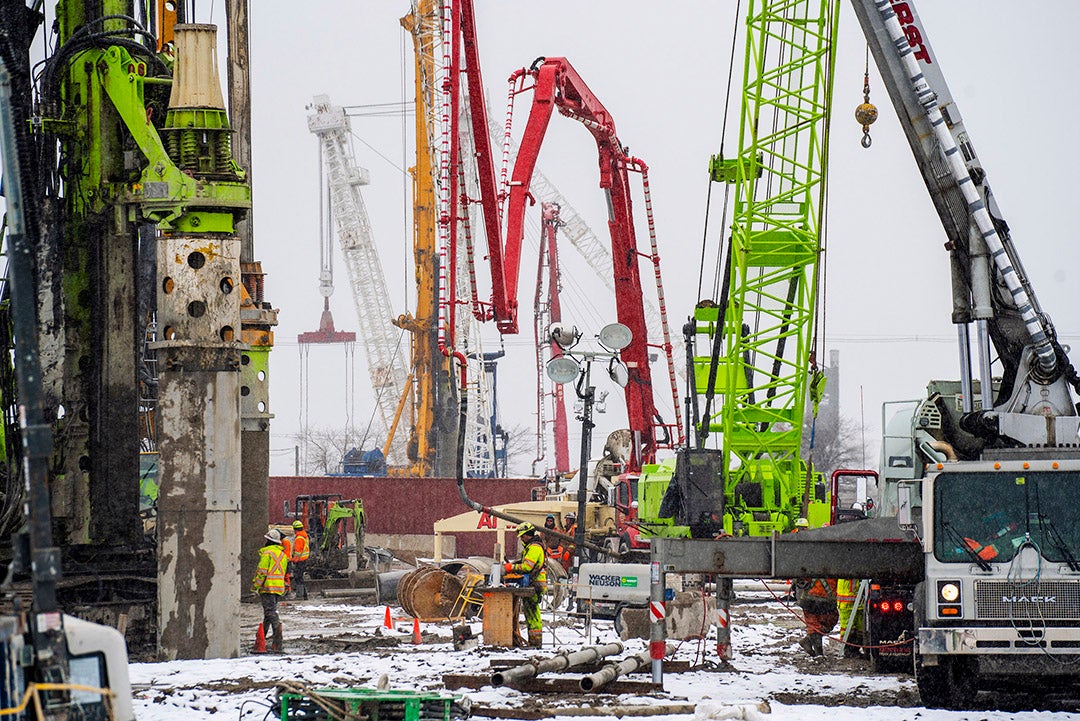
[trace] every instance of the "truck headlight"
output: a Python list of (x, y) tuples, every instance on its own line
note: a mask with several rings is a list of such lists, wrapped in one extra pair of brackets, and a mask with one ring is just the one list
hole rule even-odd
[(950, 582), (941, 582), (938, 587), (940, 599), (947, 603), (954, 603), (960, 598), (960, 588), (957, 582), (948, 581)]

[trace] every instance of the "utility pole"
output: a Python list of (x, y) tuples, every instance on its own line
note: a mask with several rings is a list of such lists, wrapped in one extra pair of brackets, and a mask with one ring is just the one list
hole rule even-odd
[(575, 539), (576, 552), (574, 557), (572, 578), (576, 581), (585, 553), (585, 533), (588, 474), (588, 465), (591, 448), (591, 432), (594, 424), (592, 419), (595, 389), (591, 384), (591, 358), (584, 363), (576, 388), (577, 396), (583, 401), (582, 422), (582, 436), (579, 469), (578, 473), (579, 479), (577, 497), (577, 522), (575, 528)]

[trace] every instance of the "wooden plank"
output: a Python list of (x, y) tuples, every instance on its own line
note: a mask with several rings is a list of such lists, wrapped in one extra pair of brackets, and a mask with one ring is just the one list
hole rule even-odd
[(484, 601), (483, 612), (483, 639), (486, 646), (512, 647), (516, 630), (517, 622), (516, 603), (512, 594), (494, 593), (486, 589), (483, 594)]
[(474, 705), (471, 708), (471, 716), (501, 719), (506, 719), (526, 721), (535, 721), (539, 719), (547, 718), (551, 716), (550, 712), (544, 709), (526, 708), (488, 707)]
[(478, 717), (527, 721), (564, 716), (608, 716), (621, 718), (626, 717), (638, 717), (662, 715), (692, 715), (696, 710), (696, 704), (663, 704), (661, 705), (652, 705), (605, 707), (588, 706), (580, 707), (520, 708), (472, 706), (470, 715)]

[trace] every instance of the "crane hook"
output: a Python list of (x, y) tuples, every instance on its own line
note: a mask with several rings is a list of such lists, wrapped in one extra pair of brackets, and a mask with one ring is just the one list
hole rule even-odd
[(874, 123), (878, 117), (878, 111), (875, 105), (870, 102), (870, 92), (868, 66), (868, 60), (869, 50), (867, 47), (866, 64), (864, 71), (863, 103), (859, 104), (855, 110), (855, 119), (862, 125), (863, 135), (861, 142), (862, 147), (866, 149), (870, 148), (872, 143), (872, 139), (870, 135), (870, 125)]

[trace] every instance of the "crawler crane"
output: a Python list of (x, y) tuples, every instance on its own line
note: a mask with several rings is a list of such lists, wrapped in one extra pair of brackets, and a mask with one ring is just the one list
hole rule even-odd
[(404, 466), (406, 459), (407, 434), (396, 432), (400, 411), (410, 380), (400, 335), (391, 323), (394, 316), (384, 275), (360, 187), (368, 183), (368, 172), (356, 163), (352, 150), (349, 119), (342, 107), (332, 105), (327, 95), (314, 98), (313, 113), (308, 119), (309, 128), (319, 139), (337, 232), (347, 270), (360, 328), (361, 342), (368, 360), (368, 370), (382, 424), (388, 463), (393, 466)]

